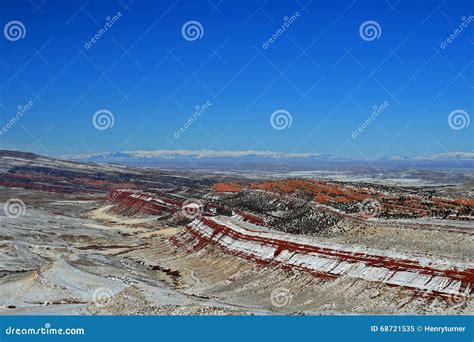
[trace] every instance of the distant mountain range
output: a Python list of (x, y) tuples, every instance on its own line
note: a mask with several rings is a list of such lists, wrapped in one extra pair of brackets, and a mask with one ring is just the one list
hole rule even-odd
[(449, 153), (431, 155), (423, 156), (394, 156), (387, 158), (390, 160), (395, 160), (393, 161), (400, 160), (474, 160), (474, 152), (447, 152)]
[(276, 165), (299, 169), (306, 169), (314, 167), (329, 167), (382, 165), (390, 167), (404, 166), (409, 168), (413, 163), (413, 167), (428, 168), (432, 167), (457, 168), (474, 168), (474, 152), (451, 152), (443, 154), (420, 156), (394, 156), (370, 159), (364, 159), (342, 156), (313, 153), (291, 153), (268, 151), (254, 151), (250, 150), (244, 151), (186, 150), (155, 150), (153, 151), (126, 151), (114, 153), (102, 153), (60, 156), (64, 159), (86, 162), (112, 163), (137, 166), (162, 167), (217, 168), (240, 168), (244, 169)]
[[(251, 150), (235, 151), (196, 150), (195, 150), (154, 150), (150, 151), (127, 151), (112, 153), (85, 154), (61, 156), (66, 159), (85, 160), (106, 160), (149, 159), (157, 158), (168, 159), (191, 158), (196, 159), (229, 158), (246, 158), (250, 157), (261, 158), (275, 158), (279, 159), (283, 158), (312, 159), (310, 158), (323, 159), (354, 160), (360, 160), (357, 158), (325, 154), (313, 153), (291, 153), (268, 151), (255, 151)], [(466, 160), (474, 160), (474, 152), (450, 152), (449, 153), (421, 156), (406, 156), (402, 155), (378, 158), (370, 160)]]
[(424, 157), (414, 156), (399, 156), (382, 159), (368, 160), (361, 160), (323, 155), (292, 155), (283, 153), (250, 151), (228, 152), (218, 151), (167, 151), (125, 152), (110, 154), (98, 154), (75, 156), (64, 156), (59, 159), (26, 152), (7, 150), (0, 150), (0, 162), (10, 166), (2, 171), (14, 174), (26, 164), (34, 168), (56, 170), (60, 173), (73, 171), (79, 169), (83, 172), (101, 173), (128, 173), (132, 174), (146, 172), (163, 174), (178, 169), (181, 175), (186, 175), (190, 171), (204, 171), (199, 175), (204, 179), (210, 177), (245, 177), (249, 179), (268, 179), (297, 178), (325, 179), (337, 181), (351, 181), (413, 186), (465, 184), (468, 188), (474, 185), (474, 162), (473, 153), (454, 153)]

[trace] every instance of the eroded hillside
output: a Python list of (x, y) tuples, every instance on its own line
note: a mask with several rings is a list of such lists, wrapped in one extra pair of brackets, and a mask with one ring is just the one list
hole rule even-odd
[(224, 177), (211, 174), (143, 169), (96, 164), (71, 163), (38, 156), (10, 152), (0, 159), (0, 200), (4, 209), (0, 229), (0, 298), (1, 312), (12, 314), (212, 314), (417, 313), (432, 314), (441, 313), (472, 314), (472, 288), (474, 283), (473, 244), (473, 201), (471, 188), (458, 186), (400, 187), (366, 183), (294, 179), (256, 181)]

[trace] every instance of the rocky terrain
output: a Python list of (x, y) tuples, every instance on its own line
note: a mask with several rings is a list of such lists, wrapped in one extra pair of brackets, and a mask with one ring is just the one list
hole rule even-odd
[(474, 281), (474, 201), (472, 180), (459, 184), (404, 186), (358, 181), (346, 182), (306, 178), (272, 179), (214, 172), (148, 169), (107, 164), (69, 162), (22, 152), (0, 151), (0, 314), (232, 315), (275, 314), (396, 314), (405, 313), (428, 314), (473, 314), (472, 292)]

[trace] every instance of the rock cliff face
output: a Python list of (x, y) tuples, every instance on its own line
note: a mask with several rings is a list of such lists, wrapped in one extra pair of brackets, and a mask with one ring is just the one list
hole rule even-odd
[(467, 297), (471, 294), (474, 281), (474, 264), (470, 263), (453, 264), (430, 258), (413, 255), (325, 243), (315, 243), (310, 240), (285, 234), (279, 234), (263, 230), (258, 226), (244, 222), (237, 217), (219, 217), (207, 218), (203, 217), (192, 222), (182, 234), (171, 239), (179, 247), (184, 247), (192, 251), (198, 250), (209, 244), (215, 245), (227, 253), (264, 265), (277, 265), (283, 268), (306, 272), (325, 279), (331, 279), (343, 276), (374, 282), (380, 282), (413, 290), (420, 295), (440, 296), (446, 298), (453, 296)]

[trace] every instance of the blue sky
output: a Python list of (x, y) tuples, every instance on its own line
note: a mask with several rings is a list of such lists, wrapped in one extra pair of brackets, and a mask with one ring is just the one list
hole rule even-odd
[[(440, 45), (474, 12), (473, 1), (282, 1), (206, 1), (116, 1), (24, 1), (14, 0), (0, 4), (1, 27), (14, 20), (21, 21), (26, 31), (24, 38), (12, 41), (0, 36), (0, 125), (5, 126), (15, 115), (18, 106), (32, 101), (34, 105), (0, 137), (0, 148), (26, 150), (48, 155), (162, 149), (265, 150), (300, 153), (316, 152), (361, 157), (370, 157), (409, 154), (419, 155), (474, 150), (474, 123), (460, 129), (453, 129), (448, 122), (449, 113), (461, 109), (469, 121), (474, 112), (474, 21), (470, 22), (442, 49)], [(114, 118), (114, 126), (104, 130), (96, 129), (92, 122), (93, 114), (102, 109), (110, 111)], [(203, 29), (202, 37), (191, 42), (183, 38), (181, 27), (190, 20), (199, 22)], [(291, 116), (291, 126), (278, 130), (271, 126), (270, 117), (276, 110), (286, 110)], [(359, 27), (367, 21), (374, 21), (381, 27), (378, 38), (368, 41), (361, 38)], [(85, 46), (106, 24), (106, 17), (112, 16), (122, 14), (88, 50)], [(176, 138), (174, 133), (193, 116), (197, 119)], [(208, 100), (211, 104), (200, 116), (194, 115), (196, 105), (204, 105)], [(387, 101), (388, 105), (375, 118), (372, 113), (374, 105), (379, 106)], [(370, 123), (354, 138), (353, 133), (371, 116)], [(292, 23), (280, 33), (284, 20), (293, 16)], [(277, 38), (265, 50), (262, 45), (273, 36)]]

